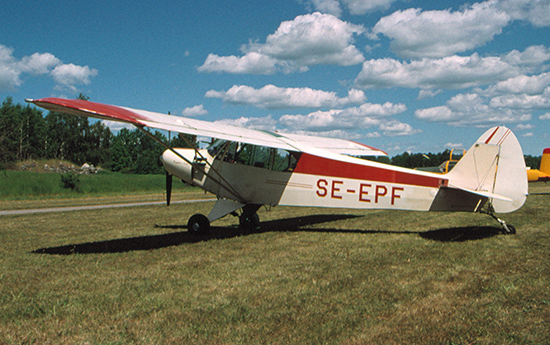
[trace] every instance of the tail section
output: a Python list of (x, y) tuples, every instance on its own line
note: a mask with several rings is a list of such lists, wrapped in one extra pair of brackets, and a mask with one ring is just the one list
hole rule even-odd
[(550, 175), (550, 148), (545, 148), (543, 151), (543, 153), (539, 170), (544, 173)]
[(505, 127), (494, 127), (484, 133), (457, 164), (447, 175), (449, 188), (456, 189), (481, 197), (479, 202), (489, 200), (496, 212), (501, 213), (511, 212), (518, 209), (524, 204), (528, 191), (528, 187), (524, 157), (520, 144), (511, 130)]

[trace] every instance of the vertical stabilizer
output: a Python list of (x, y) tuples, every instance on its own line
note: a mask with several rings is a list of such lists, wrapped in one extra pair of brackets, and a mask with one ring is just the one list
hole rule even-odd
[(490, 196), (491, 201), (495, 211), (499, 213), (511, 212), (520, 208), (525, 201), (528, 191), (525, 161), (521, 147), (517, 139), (510, 129), (501, 126), (492, 128), (485, 132), (467, 152), (448, 175), (449, 181), (449, 187), (460, 189)]
[(550, 175), (550, 148), (545, 148), (543, 151), (543, 153), (541, 161), (539, 170), (542, 172)]

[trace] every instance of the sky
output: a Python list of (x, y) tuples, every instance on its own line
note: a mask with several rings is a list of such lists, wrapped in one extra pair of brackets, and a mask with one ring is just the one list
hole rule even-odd
[(391, 156), (405, 152), (438, 152), (452, 148), (469, 148), (482, 133), (492, 126), (505, 125), (514, 131), (526, 154), (539, 155), (550, 143), (550, 0), (511, 0), (470, 2), (451, 0), (288, 0), (266, 1), (239, 0), (131, 1), (30, 0), (3, 2), (0, 18), (0, 100), (12, 97), (15, 103), (23, 103), (26, 98), (60, 97), (76, 98), (81, 92), (92, 101), (266, 130), (350, 139), (384, 150)]

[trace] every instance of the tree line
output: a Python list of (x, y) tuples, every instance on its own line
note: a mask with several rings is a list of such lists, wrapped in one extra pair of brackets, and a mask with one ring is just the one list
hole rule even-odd
[[(12, 97), (7, 97), (0, 108), (0, 169), (8, 167), (16, 162), (35, 159), (57, 159), (69, 161), (80, 165), (86, 163), (117, 172), (144, 174), (165, 173), (159, 158), (165, 149), (147, 135), (138, 129), (131, 130), (124, 128), (115, 134), (101, 121), (90, 123), (89, 118), (50, 112), (45, 117), (42, 111), (28, 105), (14, 104)], [(190, 147), (185, 139), (175, 135), (168, 139), (161, 131), (155, 131), (153, 135), (173, 147)], [(192, 143), (196, 142), (196, 136), (185, 136)], [(80, 95), (79, 99), (87, 100), (86, 96)]]
[[(89, 163), (116, 172), (144, 174), (165, 173), (159, 160), (164, 148), (138, 129), (131, 130), (124, 128), (115, 134), (102, 122), (98, 121), (90, 124), (88, 118), (53, 112), (49, 112), (45, 117), (42, 111), (28, 105), (14, 104), (12, 98), (8, 97), (4, 100), (0, 109), (0, 169), (5, 168), (16, 162), (33, 159), (58, 159), (70, 161), (77, 164)], [(372, 159), (381, 162), (409, 168), (436, 166), (449, 159), (450, 149), (439, 153), (403, 153), (390, 158), (385, 156)], [(172, 147), (189, 147), (188, 142), (196, 143), (196, 136), (185, 136), (187, 141), (176, 135), (169, 139), (161, 132), (155, 131), (154, 135)], [(541, 156), (525, 155), (526, 165), (535, 168), (539, 168)], [(78, 99), (89, 99), (81, 94)]]

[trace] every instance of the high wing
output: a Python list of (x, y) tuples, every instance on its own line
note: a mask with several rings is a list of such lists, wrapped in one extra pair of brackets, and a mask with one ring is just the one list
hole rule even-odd
[(276, 148), (293, 151), (306, 152), (319, 149), (336, 153), (359, 156), (388, 155), (383, 151), (372, 147), (348, 140), (291, 134), (285, 134), (251, 129), (229, 125), (158, 113), (124, 107), (109, 105), (82, 100), (72, 100), (57, 98), (44, 98), (34, 100), (29, 98), (26, 101), (51, 111), (127, 123), (140, 127), (148, 127), (193, 135), (210, 137), (220, 139)]

